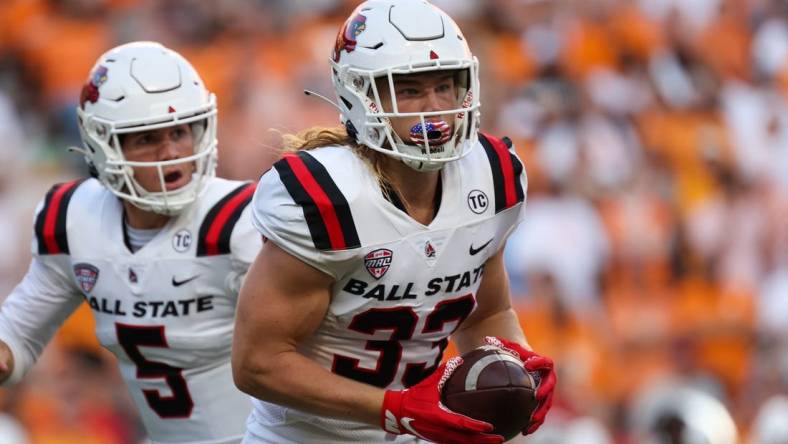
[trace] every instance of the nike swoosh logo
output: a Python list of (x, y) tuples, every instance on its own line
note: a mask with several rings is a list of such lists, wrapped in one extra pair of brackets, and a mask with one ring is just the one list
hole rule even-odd
[(195, 275), (195, 276), (179, 281), (173, 276), (172, 280), (172, 284), (174, 287), (178, 287), (194, 280), (199, 277), (199, 275)]
[(474, 248), (472, 244), (470, 245), (469, 250), (469, 254), (473, 256), (477, 254), (489, 245), (494, 239), (493, 237), (486, 242), (478, 248)]
[(401, 419), (401, 423), (404, 429), (405, 428), (411, 434), (412, 434), (424, 440), (428, 440), (427, 439), (419, 433), (411, 426), (411, 422), (415, 419), (407, 417), (405, 417)]

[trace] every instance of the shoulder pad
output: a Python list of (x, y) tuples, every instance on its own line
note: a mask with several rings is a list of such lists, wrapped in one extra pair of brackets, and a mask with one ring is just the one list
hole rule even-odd
[(67, 231), (67, 214), (69, 202), (75, 191), (86, 179), (80, 179), (55, 185), (47, 193), (42, 206), (36, 217), (34, 229), (38, 247), (38, 255), (69, 254), (69, 249)]
[(209, 256), (227, 254), (231, 253), (230, 242), (233, 229), (245, 208), (251, 201), (256, 186), (251, 183), (244, 183), (229, 192), (210, 209), (203, 220), (199, 230), (197, 252), (197, 256)]
[(523, 165), (514, 153), (510, 151), (512, 141), (507, 138), (500, 139), (490, 135), (479, 132), (479, 140), (485, 151), (490, 164), (495, 192), (495, 210), (496, 214), (524, 200), (524, 191), (520, 176), (523, 174)]
[(324, 166), (307, 151), (299, 151), (298, 153), (288, 154), (273, 165), (276, 170), (282, 183), (295, 203), (301, 206), (315, 248), (322, 250), (342, 250), (360, 247), (360, 242), (352, 214), (347, 200)]

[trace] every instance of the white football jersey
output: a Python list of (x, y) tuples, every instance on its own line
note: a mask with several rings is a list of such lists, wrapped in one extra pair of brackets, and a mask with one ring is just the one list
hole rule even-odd
[[(475, 296), (483, 275), (485, 262), (503, 247), (505, 240), (522, 217), (527, 182), (521, 163), (504, 141), (481, 135), (479, 144), (464, 158), (447, 164), (441, 172), (440, 207), (433, 221), (426, 226), (408, 216), (397, 199), (387, 200), (370, 168), (347, 147), (326, 147), (287, 155), (261, 178), (253, 200), (253, 223), (265, 237), (304, 262), (332, 276), (335, 280), (327, 315), (309, 340), (301, 344), (299, 351), (336, 374), (386, 389), (400, 389), (419, 383), (439, 365), (450, 335), (476, 308)], [(393, 442), (382, 430), (357, 423), (317, 417), (306, 413), (257, 400), (248, 432), (259, 442)], [(400, 436), (397, 442), (412, 440), (412, 436)]]
[(122, 202), (94, 179), (55, 185), (39, 206), (35, 220), (34, 257), (29, 273), (3, 304), (0, 314), (0, 338), (10, 345), (17, 363), (10, 382), (18, 380), (33, 363), (62, 321), (84, 300), (91, 306), (96, 322), (96, 333), (101, 344), (116, 355), (122, 374), (139, 411), (151, 441), (159, 443), (220, 443), (239, 442), (245, 430), (245, 421), (252, 407), (248, 396), (237, 390), (232, 379), (230, 357), (234, 315), (240, 282), (263, 242), (250, 223), (248, 206), (255, 188), (252, 184), (213, 178), (196, 202), (170, 221), (153, 239), (133, 254), (125, 238)]

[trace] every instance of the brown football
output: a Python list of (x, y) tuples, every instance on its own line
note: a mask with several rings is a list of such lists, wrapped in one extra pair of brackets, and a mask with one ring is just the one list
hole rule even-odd
[(493, 346), (482, 346), (471, 351), (462, 356), (463, 360), (445, 383), (441, 395), (441, 402), (451, 410), (475, 419), (491, 423), (494, 427), (493, 433), (503, 436), (505, 440), (510, 440), (519, 434), (529, 423), (532, 414), (537, 405), (534, 394), (537, 383), (532, 375), (524, 369), (521, 361), (513, 355)]

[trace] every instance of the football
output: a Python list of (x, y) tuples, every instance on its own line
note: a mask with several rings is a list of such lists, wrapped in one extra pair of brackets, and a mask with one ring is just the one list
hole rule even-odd
[(494, 426), (493, 433), (503, 436), (508, 441), (516, 436), (529, 424), (531, 416), (537, 405), (534, 392), (538, 383), (532, 374), (525, 370), (521, 361), (515, 356), (494, 346), (482, 346), (462, 355), (463, 361), (454, 371), (444, 385), (441, 394), (441, 401), (448, 409), (472, 418), (490, 423)]

